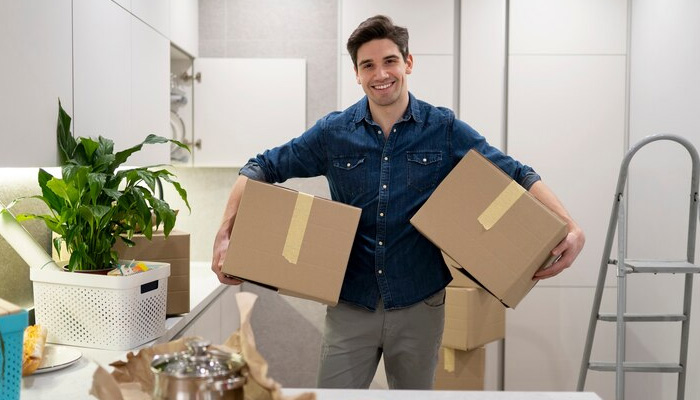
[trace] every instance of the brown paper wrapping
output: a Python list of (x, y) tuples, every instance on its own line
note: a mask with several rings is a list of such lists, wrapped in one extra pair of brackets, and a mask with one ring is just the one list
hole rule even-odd
[[(172, 353), (185, 350), (185, 342), (191, 338), (182, 338), (177, 340), (142, 349), (135, 354), (131, 351), (127, 355), (127, 361), (117, 361), (109, 365), (115, 368), (111, 374), (99, 366), (93, 376), (93, 382), (90, 394), (101, 400), (138, 400), (151, 399), (155, 378), (150, 369), (150, 364), (154, 355)], [(256, 294), (242, 292), (235, 295), (240, 313), (240, 329), (231, 335), (223, 345), (214, 346), (223, 350), (241, 353), (246, 363), (248, 378), (244, 388), (244, 394), (245, 400), (316, 400), (315, 393), (308, 392), (293, 396), (283, 396), (281, 392), (281, 385), (268, 376), (268, 364), (256, 349), (254, 337), (250, 321), (253, 306), (257, 298)]]

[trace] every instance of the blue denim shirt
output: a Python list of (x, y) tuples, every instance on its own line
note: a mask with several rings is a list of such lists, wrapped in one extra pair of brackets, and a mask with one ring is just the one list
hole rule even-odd
[(432, 106), (410, 95), (409, 105), (403, 117), (395, 123), (387, 140), (378, 124), (373, 121), (369, 110), (367, 97), (342, 112), (333, 112), (319, 120), (314, 126), (300, 136), (281, 146), (267, 151), (250, 160), (240, 173), (253, 179), (279, 183), (293, 177), (327, 176), (332, 199), (361, 208), (362, 212), (340, 295), (340, 300), (374, 311), (381, 296), (385, 309), (398, 309), (417, 303), (444, 288), (452, 278), (438, 248), (416, 230), (409, 221), (443, 179), (470, 149), (475, 148), (527, 189), (540, 178), (531, 168), (518, 162), (487, 143), (485, 139), (464, 122), (456, 119), (452, 111)]

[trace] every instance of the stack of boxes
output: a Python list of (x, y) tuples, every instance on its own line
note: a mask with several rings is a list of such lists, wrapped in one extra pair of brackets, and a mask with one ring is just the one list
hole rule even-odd
[[(454, 279), (446, 289), (445, 312), (445, 323), (443, 336), (436, 373), (434, 388), (438, 390), (484, 390), (485, 360), (485, 344), (501, 339), (505, 337), (505, 307), (492, 295), (455, 269), (450, 267)], [(448, 266), (453, 262), (449, 257), (443, 254)]]
[(565, 222), (478, 152), (471, 150), (455, 167), (411, 220), (415, 228), (440, 248), (454, 279), (447, 289), (445, 328), (439, 364), (436, 373), (435, 389), (483, 390), (484, 364), (484, 344), (505, 337), (505, 306), (514, 308), (537, 282), (531, 279), (538, 269), (547, 267), (554, 261), (550, 251), (568, 234)]

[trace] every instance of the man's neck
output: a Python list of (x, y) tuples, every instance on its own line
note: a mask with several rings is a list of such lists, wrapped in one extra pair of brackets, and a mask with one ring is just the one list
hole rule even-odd
[(381, 106), (370, 102), (369, 106), (372, 118), (381, 128), (385, 137), (389, 136), (391, 129), (395, 122), (401, 118), (407, 109), (409, 101), (409, 97), (406, 93), (406, 96), (402, 96), (397, 102), (387, 106)]

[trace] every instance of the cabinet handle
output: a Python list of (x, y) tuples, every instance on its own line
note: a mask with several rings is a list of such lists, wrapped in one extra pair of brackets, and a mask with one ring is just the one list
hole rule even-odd
[(194, 144), (195, 148), (196, 148), (201, 150), (201, 139), (197, 139)]
[(197, 72), (194, 76), (189, 74), (186, 72), (184, 72), (181, 77), (182, 80), (186, 82), (188, 82), (194, 79), (195, 80), (199, 83), (201, 83), (201, 72)]

